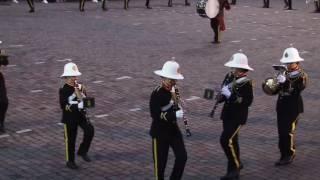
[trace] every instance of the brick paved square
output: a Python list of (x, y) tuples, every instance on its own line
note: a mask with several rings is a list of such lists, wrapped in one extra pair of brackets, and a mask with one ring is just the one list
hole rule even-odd
[[(184, 1), (175, 1), (172, 8), (166, 7), (167, 1), (151, 1), (152, 10), (145, 9), (143, 0), (131, 1), (129, 10), (123, 10), (123, 1), (108, 1), (109, 10), (104, 13), (101, 9), (101, 3), (86, 2), (84, 14), (78, 11), (78, 3), (51, 3), (47, 5), (35, 2), (36, 11), (33, 15), (28, 13), (28, 7), (25, 1), (15, 4), (8, 2), (0, 4), (0, 48), (5, 49), (10, 56), (10, 66), (1, 69), (5, 75), (9, 99), (9, 107), (6, 120), (7, 136), (0, 137), (0, 179), (50, 179), (59, 180), (70, 179), (111, 180), (153, 180), (153, 165), (151, 149), (151, 139), (148, 134), (151, 121), (148, 108), (149, 95), (160, 79), (152, 72), (161, 68), (163, 63), (173, 57), (180, 63), (185, 80), (179, 82), (183, 99), (187, 99), (193, 96), (202, 97), (206, 87), (217, 88), (228, 69), (222, 66), (232, 55), (240, 49), (248, 55), (250, 65), (256, 70), (250, 74), (255, 83), (254, 102), (251, 108), (247, 125), (240, 132), (241, 157), (245, 167), (241, 173), (241, 179), (256, 180), (317, 180), (320, 174), (319, 160), (320, 156), (319, 111), (320, 85), (318, 81), (320, 25), (320, 15), (313, 13), (313, 6), (307, 7), (304, 1), (293, 1), (293, 7), (298, 10), (284, 11), (282, 1), (271, 1), (271, 9), (263, 9), (261, 0), (240, 0), (226, 15), (227, 32), (223, 33), (222, 43), (218, 45), (210, 44), (214, 37), (207, 20), (196, 15), (195, 0), (189, 8), (183, 5)], [(305, 112), (298, 124), (296, 139), (297, 145), (297, 158), (291, 166), (277, 168), (272, 165), (279, 158), (276, 123), (275, 107), (276, 97), (266, 96), (261, 89), (261, 83), (267, 77), (272, 75), (271, 64), (278, 64), (283, 52), (290, 44), (299, 49), (304, 60), (303, 67), (310, 75), (310, 84), (303, 93)], [(76, 161), (80, 168), (77, 172), (65, 168), (64, 153), (63, 126), (59, 125), (61, 117), (58, 101), (58, 89), (62, 84), (60, 78), (64, 64), (70, 60), (77, 63), (82, 74), (81, 79), (88, 87), (88, 92), (96, 98), (96, 108), (90, 110), (96, 132), (90, 152), (93, 162), (87, 163), (76, 157)], [(188, 157), (183, 180), (214, 180), (225, 174), (226, 160), (219, 143), (219, 138), (222, 128), (219, 118), (221, 107), (217, 109), (216, 119), (212, 120), (208, 115), (213, 105), (212, 101), (201, 99), (186, 101), (187, 112), (193, 136), (185, 139)], [(170, 151), (166, 174), (168, 177), (173, 164), (173, 155)], [(78, 143), (83, 134), (79, 128)], [(32, 131), (21, 133), (16, 132), (27, 129)], [(181, 130), (185, 130), (181, 121)]]

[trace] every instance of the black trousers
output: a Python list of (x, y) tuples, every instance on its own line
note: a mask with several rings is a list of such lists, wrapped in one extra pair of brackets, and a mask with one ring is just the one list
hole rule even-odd
[(263, 0), (264, 4), (263, 8), (264, 7), (265, 8), (269, 8), (269, 2), (270, 4), (269, 0)]
[(74, 162), (75, 158), (75, 146), (78, 126), (80, 126), (84, 132), (83, 137), (82, 143), (81, 143), (79, 148), (77, 154), (82, 155), (86, 155), (90, 147), (94, 134), (94, 128), (90, 122), (84, 118), (82, 118), (76, 121), (71, 120), (66, 122), (64, 126), (65, 134), (66, 155), (66, 161), (73, 162)]
[(210, 20), (210, 24), (212, 29), (214, 33), (214, 41), (217, 42), (220, 40), (219, 35), (219, 22), (218, 18), (211, 18)]
[(316, 12), (320, 12), (320, 1), (316, 1), (314, 2), (315, 4), (315, 10)]
[(84, 8), (86, 0), (80, 0), (79, 3), (79, 9), (80, 11), (84, 11)]
[(231, 3), (231, 4), (235, 5), (236, 4), (236, 0), (232, 0)]
[(27, 2), (30, 8), (30, 10), (34, 10), (34, 0), (27, 0)]
[(5, 116), (8, 108), (8, 102), (0, 102), (0, 127), (4, 127)]
[(298, 119), (299, 115), (288, 117), (289, 116), (285, 113), (277, 113), (277, 122), (278, 128), (279, 142), (278, 146), (280, 150), (281, 155), (281, 159), (283, 159), (283, 158), (295, 155), (295, 150), (294, 135), (297, 124)]
[(287, 9), (292, 9), (292, 0), (284, 0), (285, 6), (289, 8)]
[(240, 157), (240, 150), (238, 140), (238, 134), (241, 127), (241, 125), (240, 124), (230, 123), (230, 121), (225, 121), (224, 119), (223, 126), (223, 131), (220, 138), (220, 143), (226, 156), (228, 160), (228, 166), (227, 171), (230, 172), (235, 170), (239, 170), (240, 164), (241, 164)]
[(165, 137), (161, 137), (153, 138), (152, 147), (153, 151), (154, 167), (155, 178), (158, 180), (164, 180), (164, 177), (167, 160), (168, 157), (169, 147), (171, 147), (173, 151), (175, 156), (175, 160), (173, 170), (170, 177), (170, 180), (180, 180), (182, 177), (184, 169), (187, 159), (187, 154), (183, 140), (182, 136), (181, 134), (177, 136)]
[(105, 7), (106, 0), (102, 0), (102, 9), (104, 10), (108, 9)]

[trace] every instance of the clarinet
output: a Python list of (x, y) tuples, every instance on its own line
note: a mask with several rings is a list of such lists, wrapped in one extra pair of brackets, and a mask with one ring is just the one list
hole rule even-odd
[(225, 97), (219, 93), (216, 97), (216, 99), (213, 109), (212, 109), (210, 114), (209, 117), (214, 118), (214, 115), (217, 108), (219, 104), (225, 101)]
[[(219, 104), (225, 101), (226, 100), (225, 96), (222, 95), (220, 91), (216, 96), (216, 101), (212, 110), (211, 109), (211, 114), (210, 112), (209, 117), (214, 118), (214, 115), (217, 108)], [(223, 82), (223, 85), (227, 85), (225, 84), (229, 83), (230, 80), (231, 82), (233, 78), (232, 76), (232, 72), (230, 72), (227, 78), (227, 80), (226, 78)]]
[[(181, 101), (180, 93), (178, 89), (179, 88), (174, 87), (174, 104), (177, 110), (178, 108), (179, 104), (181, 108), (184, 109), (182, 99)], [(183, 115), (183, 119), (182, 117), (185, 126), (186, 136), (189, 137), (192, 135), (188, 124), (188, 120), (185, 115)]]

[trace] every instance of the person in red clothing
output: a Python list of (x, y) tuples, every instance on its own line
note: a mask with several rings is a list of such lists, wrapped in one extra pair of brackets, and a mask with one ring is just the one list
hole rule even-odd
[[(209, 17), (210, 19), (210, 24), (212, 29), (214, 33), (214, 41), (211, 42), (216, 44), (221, 42), (220, 32), (225, 30), (224, 15), (224, 9), (230, 10), (230, 5), (228, 1), (229, 0), (218, 0), (219, 4), (219, 7), (218, 14), (214, 17), (213, 18)], [(208, 11), (216, 11), (215, 6), (214, 7), (210, 7), (206, 8), (206, 13), (208, 14), (207, 10)], [(209, 5), (214, 4), (209, 2), (206, 4)]]

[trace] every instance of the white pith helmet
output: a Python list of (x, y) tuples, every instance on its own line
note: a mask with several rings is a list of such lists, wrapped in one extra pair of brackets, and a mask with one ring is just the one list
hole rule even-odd
[(229, 67), (245, 69), (253, 71), (253, 70), (248, 64), (248, 59), (246, 55), (242, 53), (237, 53), (233, 54), (231, 58), (228, 62), (224, 64), (224, 66)]
[(305, 60), (301, 58), (297, 49), (293, 47), (291, 47), (286, 49), (285, 49), (283, 53), (283, 57), (280, 60), (281, 63), (291, 63), (303, 61)]
[(81, 74), (78, 69), (77, 65), (74, 63), (70, 62), (66, 64), (65, 63), (64, 70), (64, 71), (62, 75), (61, 76), (61, 77), (80, 76)]
[(179, 67), (180, 67), (178, 63), (174, 61), (167, 61), (163, 66), (161, 70), (158, 70), (154, 71), (154, 73), (162, 77), (165, 77), (171, 79), (180, 80), (184, 79), (183, 75), (179, 73)]

